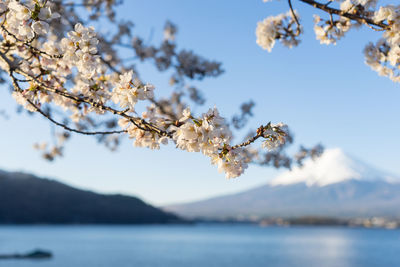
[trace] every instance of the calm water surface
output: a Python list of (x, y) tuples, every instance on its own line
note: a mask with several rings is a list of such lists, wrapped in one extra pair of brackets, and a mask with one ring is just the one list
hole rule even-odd
[(271, 227), (260, 227), (252, 225), (183, 225), (178, 226), (0, 226), (0, 253), (26, 252), (36, 248), (48, 249), (54, 253), (54, 258), (49, 260), (0, 260), (0, 266), (15, 267), (41, 267), (112, 266), (116, 267), (143, 266), (276, 266), (288, 267), (292, 266), (323, 267), (336, 266), (340, 267), (355, 266), (365, 267), (400, 266), (400, 230), (368, 229), (357, 229), (334, 227), (293, 227), (289, 228)]

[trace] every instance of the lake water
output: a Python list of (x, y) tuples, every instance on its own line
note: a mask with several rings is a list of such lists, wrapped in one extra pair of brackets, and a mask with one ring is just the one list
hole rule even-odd
[(400, 266), (400, 230), (343, 228), (339, 227), (260, 227), (253, 225), (204, 225), (140, 226), (0, 226), (0, 254), (19, 252), (27, 252), (35, 248), (51, 250), (55, 256), (48, 260), (0, 260), (0, 266), (15, 267), (47, 267), (108, 266), (118, 267), (145, 266), (247, 266), (277, 266), (288, 267), (292, 266), (323, 267), (336, 266), (340, 267), (355, 266), (365, 267), (380, 266)]

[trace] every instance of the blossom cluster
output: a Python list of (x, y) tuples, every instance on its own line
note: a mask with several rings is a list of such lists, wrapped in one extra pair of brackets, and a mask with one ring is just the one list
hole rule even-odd
[(367, 64), (373, 69), (383, 76), (387, 76), (392, 80), (396, 82), (400, 82), (400, 9), (400, 5), (396, 6), (389, 6), (381, 7), (375, 12), (373, 17), (376, 22), (385, 22), (389, 25), (389, 29), (384, 32), (382, 38), (378, 40), (376, 44), (370, 43), (365, 47), (364, 52)]
[[(347, 17), (341, 16), (337, 19), (333, 19), (333, 15), (328, 19), (322, 19), (319, 15), (314, 15), (314, 24), (315, 22), (314, 30), (317, 40), (319, 40), (321, 44), (327, 44), (325, 45), (333, 44), (335, 45), (337, 41), (344, 37), (345, 35), (351, 28), (358, 27), (361, 25), (359, 21), (353, 21)], [(340, 11), (344, 13), (351, 14), (358, 14), (368, 17), (374, 7), (375, 8), (377, 1), (375, 0), (342, 0), (339, 7)]]
[(137, 79), (133, 80), (133, 70), (121, 75), (120, 76), (120, 80), (116, 85), (112, 92), (112, 99), (115, 103), (119, 103), (121, 108), (127, 108), (131, 111), (134, 111), (135, 104), (140, 100), (144, 100), (148, 99), (153, 98), (154, 94), (153, 92), (154, 88), (153, 84), (148, 84), (144, 85)]
[(270, 150), (274, 150), (281, 146), (285, 144), (286, 140), (286, 138), (289, 134), (288, 126), (282, 123), (277, 123), (279, 124), (271, 125), (271, 123), (263, 133), (265, 140), (262, 145), (262, 147), (267, 148)]
[(319, 15), (314, 15), (314, 24), (315, 22), (314, 30), (317, 40), (319, 40), (321, 44), (327, 44), (325, 45), (333, 44), (335, 45), (337, 41), (344, 37), (346, 32), (350, 30), (352, 26), (351, 20), (346, 18), (340, 18), (339, 20), (331, 22), (330, 20), (323, 20)]
[(61, 49), (63, 57), (62, 56), (63, 60), (67, 66), (75, 66), (83, 77), (87, 79), (94, 77), (97, 73), (101, 72), (101, 67), (100, 60), (98, 55), (96, 55), (97, 51), (98, 39), (96, 38), (96, 34), (93, 27), (85, 27), (81, 24), (75, 24), (74, 31), (68, 32), (67, 37), (61, 40)]
[[(293, 14), (291, 12), (287, 12), (276, 16), (271, 16), (266, 18), (262, 21), (257, 23), (256, 33), (257, 39), (256, 41), (258, 45), (270, 53), (275, 44), (276, 40), (280, 41), (286, 46), (290, 48), (299, 44), (299, 40), (296, 38), (299, 34), (301, 30), (294, 20)], [(294, 28), (296, 24), (297, 28)]]
[(6, 18), (2, 18), (2, 21), (6, 20), (6, 25), (9, 32), (13, 34), (19, 39), (28, 40), (33, 38), (37, 35), (43, 35), (48, 33), (50, 27), (48, 22), (61, 16), (57, 13), (52, 13), (50, 8), (40, 3), (40, 1), (31, 1), (24, 3), (15, 0), (0, 2), (0, 13), (4, 13), (8, 10)]
[[(168, 143), (168, 137), (153, 131), (149, 131), (144, 127), (139, 126), (138, 122), (128, 118), (121, 118), (118, 122), (119, 126), (127, 131), (129, 138), (134, 139), (133, 145), (136, 147), (146, 147), (152, 149), (160, 149), (160, 144), (167, 145)], [(158, 129), (165, 132), (170, 126), (173, 123), (167, 120), (166, 120), (161, 116), (157, 113), (157, 107), (153, 104), (148, 106), (146, 111), (142, 113), (142, 118), (148, 122), (153, 125), (157, 125)]]
[(180, 120), (183, 124), (179, 127), (176, 130), (173, 137), (178, 148), (192, 152), (201, 152), (205, 155), (211, 158), (212, 163), (217, 165), (219, 170), (225, 172), (227, 178), (232, 178), (241, 175), (247, 167), (247, 163), (244, 161), (239, 149), (232, 150), (229, 145), (232, 138), (232, 134), (224, 118), (221, 117), (217, 109), (215, 108), (210, 109), (199, 118), (193, 118), (189, 109), (184, 110), (183, 116)]

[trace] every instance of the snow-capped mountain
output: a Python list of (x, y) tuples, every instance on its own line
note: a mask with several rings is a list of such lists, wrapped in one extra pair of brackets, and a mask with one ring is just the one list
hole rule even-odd
[(376, 169), (361, 161), (347, 155), (339, 147), (334, 149), (327, 149), (316, 161), (308, 160), (303, 167), (294, 167), (292, 171), (286, 172), (280, 175), (270, 182), (271, 185), (286, 185), (304, 182), (307, 186), (319, 185), (317, 186), (324, 186), (349, 180), (374, 181), (380, 181), (393, 182), (400, 181), (399, 177), (396, 177), (387, 173)]
[(372, 167), (346, 154), (340, 149), (327, 149), (321, 157), (314, 161), (306, 161), (302, 168), (295, 168), (280, 175), (266, 185), (240, 193), (208, 199), (201, 201), (170, 206), (165, 208), (185, 217), (226, 218), (235, 218), (279, 216), (284, 217), (312, 216), (355, 217), (383, 216), (400, 218), (400, 178)]

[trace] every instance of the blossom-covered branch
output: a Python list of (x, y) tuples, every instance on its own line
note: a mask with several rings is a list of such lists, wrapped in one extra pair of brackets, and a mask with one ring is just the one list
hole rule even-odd
[[(382, 37), (375, 44), (371, 42), (367, 44), (364, 50), (366, 64), (368, 65), (380, 75), (389, 77), (393, 82), (400, 82), (400, 5), (392, 5), (378, 6), (378, 0), (343, 0), (333, 1), (331, 0), (326, 3), (322, 3), (312, 0), (299, 0), (295, 2), (304, 3), (313, 7), (325, 14), (325, 19), (319, 15), (314, 15), (314, 30), (317, 38), (321, 44), (334, 44), (343, 37), (353, 28), (357, 28), (365, 25), (375, 31), (382, 32)], [(297, 28), (301, 28), (299, 23), (300, 17), (298, 13), (293, 10), (292, 1), (288, 0), (289, 7), (290, 11), (287, 13), (268, 17), (263, 21), (259, 23), (256, 30), (257, 42), (262, 48), (271, 52), (276, 40), (280, 41), (286, 46), (290, 47), (297, 46), (301, 40), (298, 39), (300, 31), (293, 31), (293, 25), (297, 25)]]
[[(263, 152), (250, 148), (257, 139), (263, 139), (262, 147), (271, 153), (277, 153), (283, 157), (283, 147), (292, 141), (287, 126), (281, 123), (262, 126), (245, 142), (235, 146), (231, 126), (215, 107), (200, 115), (192, 114), (190, 106), (206, 104), (203, 96), (198, 88), (187, 83), (191, 80), (201, 80), (207, 77), (215, 77), (223, 73), (220, 62), (209, 61), (188, 50), (178, 51), (174, 42), (177, 29), (171, 22), (167, 22), (164, 31), (164, 40), (159, 47), (148, 44), (140, 38), (131, 34), (133, 23), (124, 21), (117, 23), (114, 7), (117, 1), (87, 0), (77, 4), (46, 0), (0, 0), (0, 70), (8, 75), (8, 80), (12, 85), (12, 95), (18, 104), (30, 112), (39, 114), (53, 124), (68, 132), (99, 136), (98, 140), (114, 150), (122, 135), (132, 139), (135, 146), (157, 149), (169, 142), (175, 144), (177, 148), (191, 152), (201, 152), (229, 178), (240, 176), (251, 162), (256, 162)], [(159, 71), (172, 71), (170, 82), (174, 89), (169, 98), (157, 99), (155, 87), (150, 83), (143, 82), (133, 65), (127, 64), (125, 59), (120, 56), (120, 49), (130, 49), (134, 54), (133, 60), (153, 62)], [(62, 154), (64, 143), (71, 136), (65, 132), (57, 133), (59, 142), (50, 151), (45, 144), (38, 144), (34, 147), (44, 151), (44, 157), (51, 160)], [(111, 24), (118, 27), (114, 35), (103, 35), (91, 26), (86, 26), (86, 22), (95, 22), (104, 11)], [(281, 37), (292, 43), (291, 33), (300, 33), (300, 28), (293, 29), (289, 17), (286, 25), (281, 28)], [(243, 121), (248, 119), (253, 104), (242, 106), (242, 115), (235, 118), (236, 125), (244, 126)], [(76, 8), (88, 8), (87, 16), (82, 15)], [(143, 109), (139, 112), (138, 102)], [(290, 167), (290, 163), (283, 166)]]

